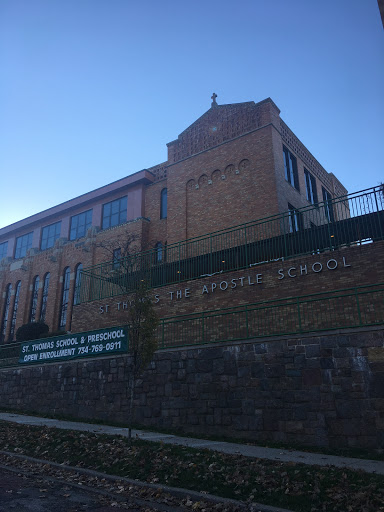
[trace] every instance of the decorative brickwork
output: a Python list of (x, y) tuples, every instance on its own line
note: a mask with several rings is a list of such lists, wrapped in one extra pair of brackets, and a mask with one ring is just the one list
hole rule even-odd
[(165, 179), (167, 176), (167, 163), (163, 163), (165, 164), (160, 164), (155, 166), (148, 169), (147, 170), (151, 172), (155, 177), (155, 181), (159, 181)]
[(281, 135), (282, 139), (297, 156), (301, 158), (303, 162), (307, 167), (314, 175), (318, 177), (321, 182), (324, 183), (328, 190), (333, 191), (332, 180), (327, 172), (312, 155), (305, 147), (295, 135), (281, 119)]
[(226, 141), (253, 130), (260, 126), (260, 112), (252, 102), (235, 105), (228, 105), (218, 106), (214, 109), (211, 109), (200, 118), (182, 133), (177, 140), (169, 144), (175, 146), (172, 162), (176, 162), (190, 156), (218, 145)]

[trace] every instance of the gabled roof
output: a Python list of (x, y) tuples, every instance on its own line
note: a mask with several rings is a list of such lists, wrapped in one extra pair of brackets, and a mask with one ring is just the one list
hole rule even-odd
[(280, 113), (280, 111), (274, 103), (271, 98), (267, 98), (257, 103), (253, 101), (219, 105), (214, 100), (210, 109), (208, 110), (194, 122), (190, 125), (182, 132), (179, 134), (178, 138), (168, 143), (167, 146), (173, 145), (181, 139), (182, 139), (191, 131), (199, 125), (205, 124), (211, 117), (213, 121), (227, 120), (233, 116), (247, 113), (251, 113), (258, 109), (259, 106), (266, 103), (272, 103)]

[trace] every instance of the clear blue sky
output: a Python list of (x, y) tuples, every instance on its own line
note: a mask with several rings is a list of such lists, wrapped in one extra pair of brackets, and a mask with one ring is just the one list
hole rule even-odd
[(375, 185), (384, 180), (384, 33), (376, 0), (212, 0), (208, 1), (108, 0), (0, 0), (0, 227), (4, 226), (137, 171), (166, 160), (166, 145), (209, 108), (213, 91), (217, 92), (219, 104), (272, 98), (280, 109), (282, 118), (328, 171), (334, 172), (351, 192)]

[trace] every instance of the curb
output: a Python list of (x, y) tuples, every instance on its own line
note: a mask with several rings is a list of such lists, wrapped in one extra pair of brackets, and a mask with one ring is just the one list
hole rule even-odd
[(292, 512), (294, 511), (253, 502), (249, 506), (243, 502), (210, 494), (201, 493), (197, 491), (181, 488), (172, 487), (161, 484), (153, 484), (124, 477), (121, 477), (100, 472), (94, 470), (65, 465), (42, 459), (38, 459), (33, 457), (0, 450), (0, 454), (18, 459), (46, 465), (62, 470), (73, 471), (90, 476), (108, 480), (115, 482), (120, 481), (133, 486), (146, 488), (156, 490), (160, 489), (164, 492), (178, 498), (184, 498), (188, 497), (193, 501), (208, 501), (215, 504), (222, 503), (231, 504), (253, 512)]

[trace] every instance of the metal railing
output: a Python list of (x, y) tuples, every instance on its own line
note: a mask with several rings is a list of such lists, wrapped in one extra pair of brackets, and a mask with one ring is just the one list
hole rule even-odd
[[(219, 310), (215, 310), (161, 319), (157, 331), (158, 349), (164, 349), (270, 337), (282, 335), (295, 335), (312, 332), (380, 325), (384, 325), (384, 283), (373, 285), (356, 287), (302, 296), (260, 302)], [(0, 345), (0, 367), (10, 367), (18, 365), (21, 343)]]
[(291, 335), (328, 330), (378, 325), (384, 324), (384, 282), (376, 285), (364, 286), (308, 295), (261, 302), (239, 306), (218, 311), (213, 311), (162, 319), (158, 328), (159, 348), (168, 348), (231, 341), (269, 337), (281, 335)]
[(17, 366), (19, 361), (20, 349), (22, 343), (6, 343), (0, 345), (0, 369), (3, 367)]
[(133, 254), (114, 262), (106, 262), (84, 269), (81, 274), (81, 282), (78, 304), (129, 293), (136, 289), (139, 281), (144, 280), (153, 288), (253, 266), (272, 261), (307, 254), (313, 254), (355, 244), (384, 239), (384, 200), (383, 187), (379, 186), (324, 202), (265, 218), (170, 245), (159, 252), (155, 249)]

